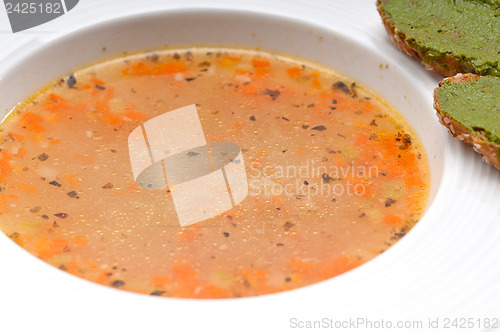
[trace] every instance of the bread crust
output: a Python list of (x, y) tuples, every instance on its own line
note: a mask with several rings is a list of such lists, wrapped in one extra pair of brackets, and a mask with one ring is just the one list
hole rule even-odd
[[(498, 151), (500, 145), (490, 142), (482, 133), (471, 131), (442, 111), (441, 106), (436, 94), (437, 87), (434, 91), (434, 107), (437, 113), (439, 120), (439, 122), (447, 128), (450, 134), (458, 140), (472, 146), (475, 151), (483, 156), (483, 160), (500, 170), (500, 163), (498, 159)], [(481, 76), (474, 74), (458, 74), (456, 75), (445, 79), (440, 82), (439, 87), (448, 82), (461, 83), (465, 83), (469, 81), (479, 79)]]
[(444, 55), (440, 62), (434, 63), (426, 63), (418, 51), (411, 47), (407, 41), (407, 36), (402, 32), (398, 30), (392, 21), (381, 7), (381, 1), (377, 1), (377, 9), (382, 19), (385, 29), (393, 42), (398, 48), (408, 55), (420, 61), (423, 66), (428, 70), (431, 70), (443, 76), (448, 77), (456, 75), (458, 73), (477, 73), (473, 68), (462, 66), (455, 57), (449, 54)]

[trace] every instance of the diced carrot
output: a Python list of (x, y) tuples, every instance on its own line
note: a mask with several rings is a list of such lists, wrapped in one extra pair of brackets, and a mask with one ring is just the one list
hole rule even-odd
[(236, 131), (240, 131), (245, 127), (245, 123), (238, 121), (236, 121), (233, 126), (233, 130)]
[(173, 277), (177, 280), (185, 282), (191, 282), (197, 279), (199, 277), (198, 276), (197, 272), (193, 269), (191, 265), (187, 264), (178, 264), (180, 265), (175, 265), (172, 267), (172, 271)]
[(108, 113), (109, 111), (109, 105), (107, 100), (99, 100), (94, 103), (94, 110), (100, 113)]
[(80, 235), (78, 235), (73, 238), (73, 242), (78, 245), (86, 245), (89, 241), (86, 236)]
[(178, 61), (172, 61), (167, 63), (166, 63), (155, 66), (151, 71), (151, 75), (168, 74), (172, 74), (176, 73), (185, 72), (187, 69), (186, 65), (182, 62)]
[(153, 285), (157, 288), (163, 288), (168, 284), (172, 281), (171, 280), (169, 276), (163, 275), (155, 275), (157, 276), (152, 276), (151, 281)]
[(68, 105), (66, 99), (53, 93), (51, 93), (47, 96), (46, 101), (42, 103), (42, 107), (46, 110), (53, 112), (58, 112), (63, 110), (67, 108)]
[(80, 180), (76, 175), (72, 174), (64, 174), (62, 177), (63, 181), (72, 188), (73, 188), (80, 184), (81, 181)]
[(234, 62), (236, 62), (241, 61), (241, 57), (239, 56), (231, 55), (227, 55), (223, 57), (226, 59), (228, 59)]
[(52, 241), (50, 245), (50, 251), (51, 255), (56, 255), (61, 253), (65, 250), (64, 249), (69, 247), (69, 242), (66, 240), (62, 238), (57, 238), (53, 240)]
[(374, 108), (374, 107), (373, 103), (369, 100), (365, 100), (364, 104), (364, 108), (363, 111), (367, 113), (371, 113)]
[(13, 156), (17, 157), (18, 158), (23, 158), (25, 155), (27, 151), (24, 147), (19, 147), (17, 153), (16, 152)]
[(270, 61), (266, 59), (253, 58), (252, 61), (252, 65), (255, 67), (262, 67), (266, 68), (270, 67)]
[(245, 76), (249, 74), (250, 72), (250, 70), (248, 69), (243, 69), (237, 68), (236, 70), (235, 68), (234, 74), (237, 75), (243, 75)]
[(91, 77), (90, 80), (91, 83), (95, 85), (104, 86), (105, 86), (105, 82), (101, 80), (96, 77)]
[(367, 144), (369, 139), (369, 135), (365, 133), (359, 133), (356, 138), (355, 143), (356, 147), (361, 148), (365, 147)]
[(96, 158), (93, 156), (86, 154), (76, 154), (75, 153), (74, 158), (79, 160), (84, 163), (88, 164), (92, 164), (96, 162)]
[(298, 146), (295, 146), (295, 152), (298, 156), (302, 156), (304, 153), (304, 149), (303, 151), (302, 147)]
[(259, 77), (259, 76), (262, 77), (267, 75), (269, 71), (268, 72), (269, 67), (255, 67), (255, 75)]
[(139, 62), (140, 63), (133, 64), (123, 70), (122, 73), (125, 75), (150, 75), (151, 71), (150, 69), (145, 63)]
[(319, 71), (316, 71), (312, 72), (309, 76), (312, 78), (318, 78), (320, 76), (320, 72)]
[(288, 75), (293, 78), (296, 78), (300, 76), (302, 71), (301, 70), (298, 66), (293, 66), (295, 67), (291, 67), (286, 70)]
[(53, 93), (50, 93), (47, 98), (49, 100), (58, 103), (62, 104), (66, 104), (67, 103), (66, 99), (60, 96)]
[(27, 112), (22, 115), (22, 116), (20, 120), (21, 125), (27, 129), (28, 131), (36, 133), (40, 133), (45, 131), (45, 129), (42, 125), (43, 119), (43, 117), (37, 114), (31, 112)]
[(241, 59), (240, 57), (234, 56), (222, 56), (217, 60), (220, 66), (223, 67), (230, 67), (234, 65), (235, 65), (235, 63), (240, 61)]
[(50, 241), (48, 237), (40, 237), (35, 239), (35, 250), (40, 257), (45, 257), (43, 258), (50, 256), (49, 251), (50, 245)]
[(24, 140), (24, 136), (17, 134), (13, 132), (8, 132), (7, 135), (8, 137), (13, 138), (11, 139), (17, 142), (20, 142)]
[(148, 115), (144, 113), (132, 110), (129, 110), (124, 113), (124, 116), (132, 120), (142, 122), (148, 119)]
[(95, 282), (101, 284), (107, 284), (111, 276), (110, 272), (106, 271), (102, 271), (100, 275), (96, 278)]
[(122, 116), (120, 116), (113, 113), (102, 114), (102, 119), (112, 126), (118, 126), (126, 122), (125, 121)]
[(312, 81), (312, 86), (316, 89), (321, 89), (322, 87), (322, 85), (320, 81), (316, 79), (315, 79), (313, 80)]
[(384, 217), (383, 221), (388, 224), (392, 226), (399, 227), (401, 227), (403, 222), (403, 218), (400, 217), (393, 214), (388, 214)]
[(37, 191), (36, 186), (30, 184), (24, 183), (18, 183), (16, 187), (20, 190), (25, 192), (35, 194)]
[(49, 144), (52, 145), (57, 145), (62, 143), (62, 140), (60, 139), (56, 139), (49, 141)]
[(184, 227), (178, 234), (178, 238), (183, 241), (187, 241), (189, 242), (194, 240), (201, 230), (201, 226), (197, 224), (193, 224), (188, 227)]
[(196, 295), (197, 298), (218, 299), (216, 298), (226, 298), (230, 295), (228, 290), (213, 284), (208, 284), (204, 286), (203, 286), (200, 291)]

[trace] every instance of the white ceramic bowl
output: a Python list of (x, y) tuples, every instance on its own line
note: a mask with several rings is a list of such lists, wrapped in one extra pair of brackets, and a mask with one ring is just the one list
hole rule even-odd
[[(253, 11), (188, 8), (153, 12), (130, 16), (87, 27), (83, 26), (74, 33), (57, 35), (52, 41), (23, 46), (24, 55), (0, 67), (0, 116), (47, 83), (80, 67), (121, 54), (167, 47), (220, 46), (255, 48), (298, 57), (327, 65), (374, 91), (399, 110), (420, 136), (429, 158), (432, 179), (430, 201), (425, 215), (412, 231), (388, 251), (369, 262), (336, 278), (297, 290), (266, 296), (229, 300), (186, 300), (151, 297), (120, 291), (85, 281), (58, 270), (32, 256), (0, 233), (0, 306), (1, 312), (0, 331), (27, 331), (40, 326), (57, 330), (84, 331), (109, 329), (116, 331), (215, 330), (255, 330), (276, 331), (293, 329), (293, 317), (302, 320), (369, 318), (373, 320), (388, 319), (421, 319), (425, 322), (432, 314), (445, 315), (443, 304), (465, 286), (476, 285), (471, 281), (487, 267), (481, 265), (478, 272), (454, 283), (446, 281), (463, 269), (458, 267), (460, 246), (441, 235), (455, 226), (467, 232), (466, 220), (453, 224), (468, 212), (461, 203), (468, 197), (459, 184), (462, 180), (469, 181), (471, 173), (478, 168), (489, 178), (497, 176), (476, 161), (468, 162), (473, 155), (449, 139), (438, 124), (433, 110), (430, 84), (437, 81), (406, 56), (399, 54), (382, 35), (377, 45), (369, 33), (364, 34), (354, 27), (331, 24), (314, 24), (309, 13), (301, 20), (289, 15), (273, 15), (257, 8)], [(491, 298), (474, 288), (460, 294), (457, 308), (466, 308), (474, 296), (467, 292), (478, 292), (490, 302)], [(413, 307), (411, 312), (401, 305), (403, 301)], [(478, 237), (486, 232), (468, 233)], [(427, 303), (432, 295), (436, 304)], [(449, 197), (456, 193), (458, 202)], [(497, 185), (490, 192), (498, 193)], [(485, 220), (492, 214), (488, 209)]]

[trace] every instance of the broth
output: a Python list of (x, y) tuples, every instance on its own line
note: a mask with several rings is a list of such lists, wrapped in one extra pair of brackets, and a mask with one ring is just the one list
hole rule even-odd
[[(403, 237), (422, 216), (428, 195), (429, 169), (425, 153), (418, 138), (402, 117), (372, 93), (327, 68), (282, 56), (248, 50), (192, 48), (125, 56), (81, 69), (53, 84), (13, 110), (2, 126), (0, 160), (0, 229), (29, 252), (61, 270), (103, 285), (150, 295), (187, 298), (228, 298), (260, 295), (293, 289), (331, 278), (358, 266), (383, 252)], [(142, 123), (170, 111), (195, 103), (207, 142), (233, 142), (241, 148), (248, 182), (248, 195), (239, 205), (217, 216), (185, 227), (180, 227), (170, 190), (142, 188), (136, 184), (131, 168), (128, 141), (129, 134)]]

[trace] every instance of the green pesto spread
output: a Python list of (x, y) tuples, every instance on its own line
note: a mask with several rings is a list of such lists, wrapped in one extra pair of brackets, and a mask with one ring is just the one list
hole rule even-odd
[(496, 144), (500, 144), (500, 79), (495, 77), (487, 76), (483, 76), (476, 80), (474, 79), (467, 82), (459, 83), (455, 83), (448, 80), (440, 87), (436, 89), (436, 96), (439, 102), (441, 111), (447, 114), (472, 132), (481, 132), (487, 137), (489, 141)]
[(439, 63), (446, 53), (454, 56), (461, 66), (471, 72), (475, 72), (482, 75), (489, 75), (500, 76), (500, 0), (378, 0), (381, 8), (396, 27), (399, 35), (405, 34), (407, 43), (419, 54), (426, 63), (431, 64)]

